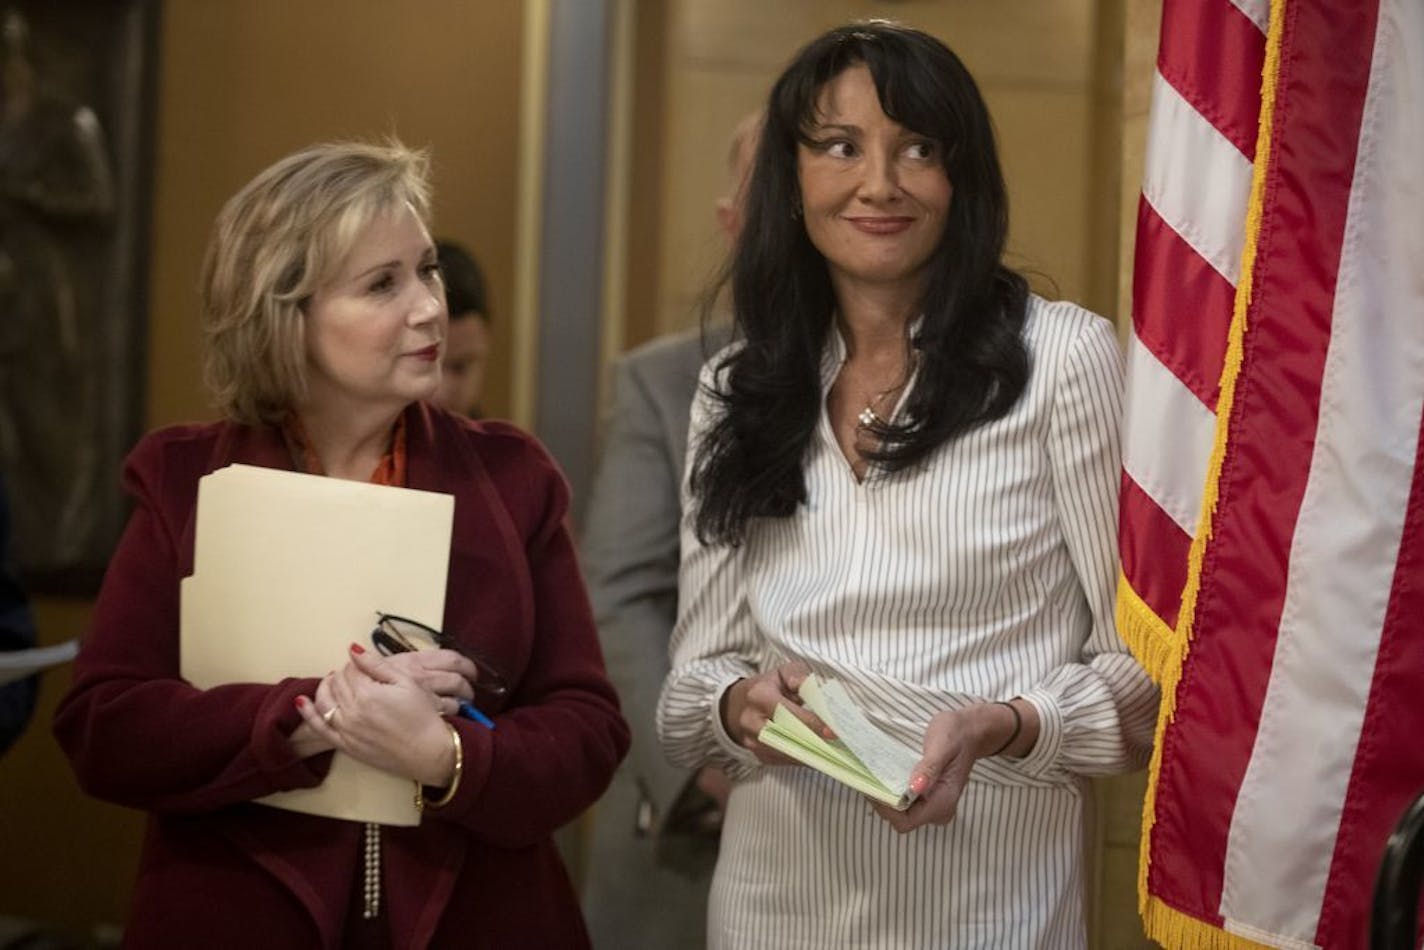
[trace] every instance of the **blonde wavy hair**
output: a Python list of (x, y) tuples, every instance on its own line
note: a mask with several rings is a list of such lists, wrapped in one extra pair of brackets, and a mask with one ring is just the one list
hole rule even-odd
[(279, 423), (307, 392), (304, 305), (319, 287), (334, 278), (357, 240), (373, 220), (408, 204), (428, 228), (430, 218), (429, 155), (391, 140), (384, 143), (338, 142), (314, 145), (286, 157), (264, 170), (226, 203), (216, 219), (203, 264), (200, 288), (204, 344), (204, 378), (216, 405), (230, 420), (249, 425)]

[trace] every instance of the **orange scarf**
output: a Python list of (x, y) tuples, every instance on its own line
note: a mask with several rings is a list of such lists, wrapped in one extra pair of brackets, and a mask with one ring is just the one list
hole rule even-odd
[[(403, 412), (394, 425), (389, 446), (368, 479), (370, 483), (389, 486), (405, 486), (407, 473), (406, 430), (405, 417)], [(289, 415), (283, 426), (283, 434), (295, 460), (299, 461), (302, 469), (309, 474), (322, 475), (326, 474), (316, 453), (308, 439), (299, 417), (294, 413)]]

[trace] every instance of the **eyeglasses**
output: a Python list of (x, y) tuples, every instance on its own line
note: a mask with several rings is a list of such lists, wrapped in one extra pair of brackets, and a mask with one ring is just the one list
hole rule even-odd
[(494, 697), (503, 696), (508, 692), (507, 681), (499, 670), (449, 634), (409, 618), (378, 612), (378, 623), (371, 633), (372, 643), (381, 654), (387, 656), (395, 654), (433, 648), (450, 649), (463, 655), (476, 664), (478, 672), (473, 687), (478, 691)]

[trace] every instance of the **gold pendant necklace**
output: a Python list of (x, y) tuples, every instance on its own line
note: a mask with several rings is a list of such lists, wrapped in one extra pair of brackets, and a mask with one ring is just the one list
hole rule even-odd
[(860, 428), (871, 429), (879, 427), (884, 428), (889, 424), (877, 414), (873, 407), (873, 403), (868, 403), (860, 412), (857, 417)]
[(871, 396), (857, 415), (858, 428), (869, 430), (890, 428), (890, 420), (880, 415), (876, 407), (888, 398), (895, 397), (903, 393), (918, 364), (918, 355), (911, 353), (907, 370), (903, 381), (875, 395)]

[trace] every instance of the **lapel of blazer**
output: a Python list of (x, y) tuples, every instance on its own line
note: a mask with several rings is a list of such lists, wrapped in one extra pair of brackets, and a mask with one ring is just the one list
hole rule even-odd
[[(514, 601), (520, 622), (526, 630), (534, 624), (533, 586), (526, 564), (524, 538), (464, 422), (446, 412), (418, 403), (407, 417), (408, 483), (413, 488), (449, 493), (456, 498), (451, 552), (475, 546), (501, 550), (504, 573), (496, 579), (502, 588), (498, 596)], [(458, 637), (468, 625), (461, 619), (469, 616), (474, 597), (489, 591), (488, 578), (460, 577), (453, 570), (455, 563), (452, 557), (443, 628)]]

